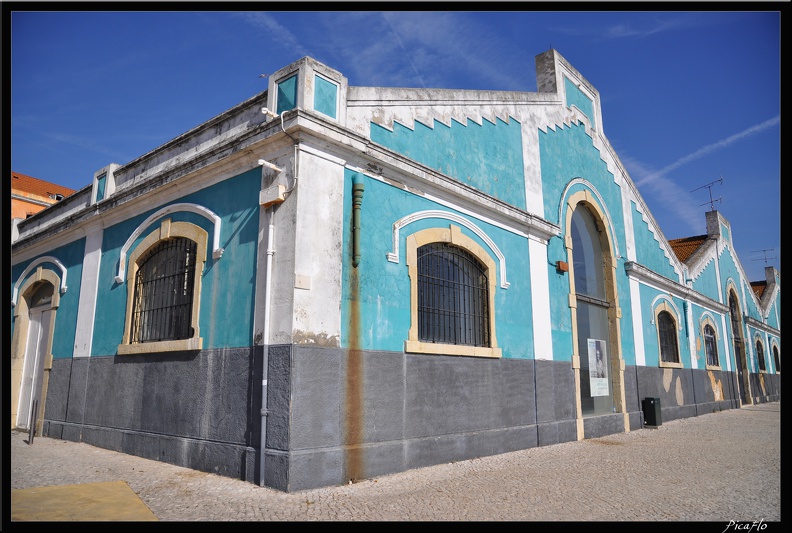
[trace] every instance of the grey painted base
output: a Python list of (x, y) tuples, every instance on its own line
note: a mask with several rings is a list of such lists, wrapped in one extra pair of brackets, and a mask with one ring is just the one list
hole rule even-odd
[(108, 449), (253, 482), (257, 471), (257, 448), (259, 450), (261, 350), (238, 349), (71, 359), (54, 359), (50, 376), (42, 434), (49, 437), (82, 442)]
[[(396, 352), (360, 351), (297, 345), (269, 346), (268, 371), (265, 463), (260, 462), (262, 416), (261, 406), (263, 349), (251, 348), (76, 359), (56, 359), (51, 370), (44, 420), (44, 435), (88, 444), (261, 484), (288, 492), (334, 485), (432, 465), (577, 440), (574, 373), (570, 362), (419, 355)], [(623, 413), (583, 418), (584, 438), (594, 438), (644, 427), (643, 399), (650, 397), (660, 400), (661, 422), (740, 407), (736, 378), (732, 372), (627, 366), (624, 375), (628, 428)], [(780, 375), (750, 375), (756, 402), (780, 400)]]
[[(270, 409), (278, 420), (292, 420), (291, 425), (268, 426), (267, 442), (289, 443), (285, 456), (267, 457), (266, 484), (284, 491), (294, 491), (344, 483), (426, 466), (575, 440), (574, 377), (570, 363), (547, 361), (432, 356), (387, 352), (359, 352), (330, 348), (295, 346), (278, 346), (270, 349), (270, 377), (276, 367), (280, 373), (290, 371), (290, 376), (270, 385)], [(278, 398), (277, 410), (272, 402), (273, 395)]]

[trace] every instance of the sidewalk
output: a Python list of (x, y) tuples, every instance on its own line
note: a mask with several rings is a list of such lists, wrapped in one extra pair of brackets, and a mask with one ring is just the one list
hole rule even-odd
[(83, 444), (38, 437), (29, 446), (27, 433), (11, 432), (11, 520), (104, 521), (624, 521), (705, 521), (723, 523), (722, 532), (730, 522), (781, 521), (780, 480), (780, 401), (663, 423), (656, 429), (648, 429), (424, 468), (346, 485), (287, 494), (241, 481), (109, 451)]

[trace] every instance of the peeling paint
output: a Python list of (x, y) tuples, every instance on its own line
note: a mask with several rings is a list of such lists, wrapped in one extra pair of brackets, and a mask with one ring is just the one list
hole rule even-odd
[(676, 395), (677, 405), (681, 406), (684, 405), (684, 398), (682, 385), (681, 380), (678, 376), (676, 379)]
[(713, 391), (714, 395), (714, 401), (721, 401), (724, 399), (722, 386), (722, 382), (719, 380), (717, 380), (713, 372), (708, 370), (708, 375), (711, 383), (711, 387)]
[(295, 330), (293, 333), (293, 343), (296, 344), (310, 345), (328, 347), (340, 347), (340, 338), (336, 335), (329, 335), (325, 332), (316, 334), (299, 330)]
[(665, 368), (663, 372), (663, 386), (665, 391), (669, 393), (673, 378), (673, 370), (669, 368)]

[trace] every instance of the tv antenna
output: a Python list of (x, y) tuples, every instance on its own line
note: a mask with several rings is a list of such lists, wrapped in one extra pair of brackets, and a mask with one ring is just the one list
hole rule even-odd
[(720, 197), (713, 199), (712, 194), (712, 188), (714, 184), (718, 183), (722, 184), (723, 178), (721, 177), (720, 179), (709, 183), (695, 189), (690, 192), (694, 192), (707, 187), (709, 191), (710, 201), (699, 205), (706, 205), (709, 203), (713, 212), (714, 210), (714, 203), (722, 201), (722, 198)]
[(756, 258), (752, 260), (756, 261), (763, 260), (766, 267), (768, 264), (768, 260), (770, 259), (777, 260), (777, 256), (769, 257), (768, 256), (768, 252), (773, 252), (776, 250), (773, 248), (769, 249), (764, 249), (752, 251), (749, 253), (761, 253), (763, 254), (763, 258)]

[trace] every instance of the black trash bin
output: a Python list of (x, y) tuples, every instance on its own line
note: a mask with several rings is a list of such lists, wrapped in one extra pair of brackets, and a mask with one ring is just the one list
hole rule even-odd
[(643, 400), (643, 409), (645, 426), (654, 427), (660, 426), (662, 423), (660, 398), (657, 398), (648, 397)]

